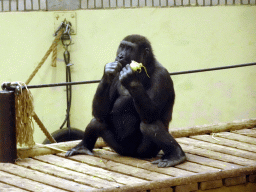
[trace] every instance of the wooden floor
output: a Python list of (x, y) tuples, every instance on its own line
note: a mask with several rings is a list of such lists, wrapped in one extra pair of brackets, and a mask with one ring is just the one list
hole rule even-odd
[(185, 163), (169, 168), (159, 168), (149, 162), (153, 160), (143, 160), (132, 158), (119, 156), (108, 148), (99, 149), (95, 149), (95, 156), (89, 156), (81, 155), (65, 158), (63, 153), (40, 156), (18, 160), (16, 164), (0, 163), (0, 191), (49, 191), (53, 192), (64, 191), (144, 191), (179, 192), (202, 191), (215, 188), (225, 188), (231, 186), (241, 186), (252, 192), (256, 190), (256, 128), (245, 129), (229, 132), (222, 132), (211, 135), (207, 134), (176, 138), (186, 153), (187, 159)]

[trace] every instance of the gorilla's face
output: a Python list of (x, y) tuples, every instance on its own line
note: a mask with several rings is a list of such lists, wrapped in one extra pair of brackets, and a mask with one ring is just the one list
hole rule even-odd
[(139, 61), (140, 56), (138, 52), (138, 48), (137, 44), (122, 40), (120, 44), (117, 51), (117, 55), (115, 60), (120, 62), (121, 63), (123, 67), (127, 64), (130, 64), (132, 60), (134, 60), (138, 62), (141, 62)]

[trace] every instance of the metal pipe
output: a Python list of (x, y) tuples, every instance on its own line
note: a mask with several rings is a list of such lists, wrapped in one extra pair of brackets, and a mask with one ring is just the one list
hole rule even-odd
[[(179, 72), (175, 72), (169, 73), (171, 76), (185, 74), (195, 73), (211, 71), (227, 69), (243, 67), (256, 65), (256, 63), (247, 63), (245, 64), (233, 65), (220, 67), (210, 68), (194, 70), (184, 71)], [(28, 85), (27, 88), (30, 89), (39, 88), (54, 87), (72, 85), (88, 84), (97, 83), (98, 83), (102, 80), (90, 80), (92, 81), (87, 81), (71, 82), (57, 83), (51, 84), (33, 85)], [(3, 83), (2, 86), (3, 89), (12, 90), (13, 90), (17, 87), (13, 86), (9, 86), (10, 83)], [(26, 88), (24, 85), (22, 88)]]
[(219, 67), (211, 68), (203, 69), (193, 70), (185, 71), (177, 72), (169, 73), (171, 76), (176, 75), (184, 74), (195, 73), (204, 72), (211, 71), (220, 70), (227, 69), (236, 68), (250, 66), (256, 65), (256, 63), (249, 63), (245, 64), (242, 64), (234, 65)]
[[(28, 89), (39, 88), (52, 87), (63, 86), (74, 85), (87, 84), (98, 83), (101, 81), (99, 80), (94, 80), (90, 81), (86, 81), (72, 82), (68, 82), (60, 83), (50, 84), (34, 85), (28, 85), (27, 87)], [(21, 87), (24, 88), (26, 87)]]

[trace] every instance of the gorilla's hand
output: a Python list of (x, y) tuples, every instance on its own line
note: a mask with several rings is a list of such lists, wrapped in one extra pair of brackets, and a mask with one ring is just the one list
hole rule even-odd
[(132, 70), (129, 64), (127, 64), (122, 70), (120, 73), (119, 78), (120, 81), (123, 86), (127, 88), (132, 85), (132, 82), (138, 82), (138, 79), (136, 75), (136, 72)]
[(109, 63), (105, 65), (104, 72), (104, 76), (108, 82), (112, 82), (112, 81), (117, 74), (119, 73), (122, 68), (122, 64), (120, 62), (116, 61), (115, 62)]

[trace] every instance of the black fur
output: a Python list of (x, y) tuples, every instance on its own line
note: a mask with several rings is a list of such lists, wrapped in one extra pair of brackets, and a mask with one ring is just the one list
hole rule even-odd
[[(103, 76), (94, 96), (93, 103), (93, 115), (94, 117), (87, 127), (82, 142), (66, 153), (66, 156), (71, 156), (77, 154), (84, 154), (93, 155), (92, 151), (98, 137), (102, 137), (109, 146), (118, 153), (122, 155), (143, 158), (155, 157), (161, 149), (165, 153), (160, 160), (154, 161), (160, 167), (166, 167), (173, 166), (185, 161), (186, 157), (180, 146), (172, 136), (168, 133), (168, 125), (172, 118), (172, 113), (175, 96), (173, 83), (167, 70), (155, 59), (150, 42), (145, 37), (138, 35), (131, 35), (124, 38), (119, 45), (116, 58), (114, 62), (105, 65)], [(129, 65), (132, 60), (143, 63), (147, 70), (148, 76), (143, 68), (141, 73), (133, 71)]]

